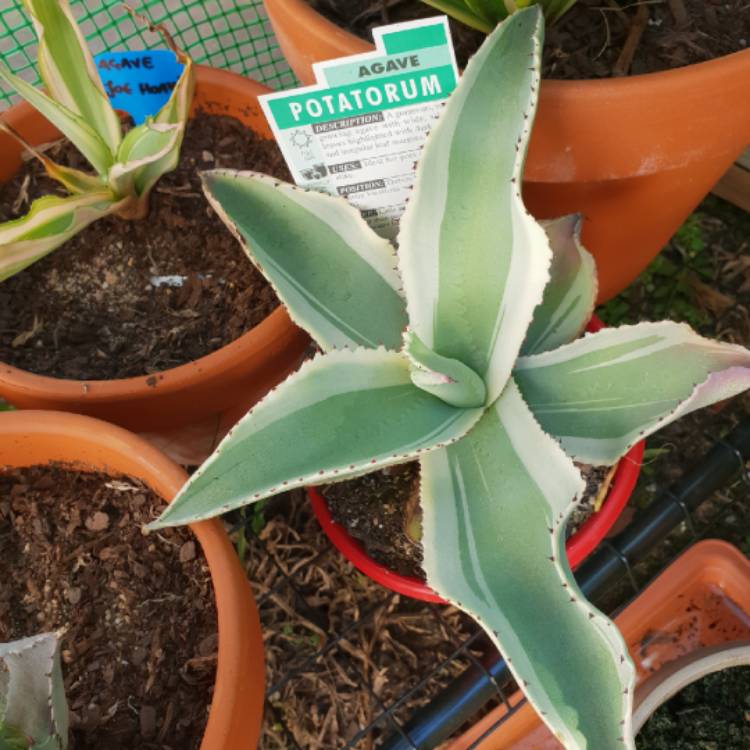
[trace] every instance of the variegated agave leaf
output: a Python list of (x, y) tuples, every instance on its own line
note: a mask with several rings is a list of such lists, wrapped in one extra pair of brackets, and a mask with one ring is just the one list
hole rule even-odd
[(210, 203), (242, 244), (249, 257), (269, 281), (297, 324), (306, 329), (324, 351), (346, 347), (376, 347), (381, 345), (394, 350), (400, 348), (402, 332), (407, 321), (394, 250), (388, 241), (378, 236), (370, 229), (357, 210), (343, 199), (301, 189), (257, 173), (215, 170), (202, 173), (204, 191)]
[(487, 410), (479, 423), (459, 443), (421, 457), (424, 566), (429, 586), (475, 618), (498, 647), (527, 697), (566, 748), (623, 749), (628, 735), (634, 673), (625, 645), (613, 624), (582, 598), (568, 565), (565, 550), (565, 521), (586, 486), (576, 468), (555, 442), (541, 430), (512, 381), (494, 405)]
[(184, 133), (184, 124), (163, 125), (151, 122), (147, 122), (129, 132), (122, 143), (117, 156), (117, 161), (110, 169), (108, 175), (108, 184), (116, 195), (130, 198), (127, 211), (119, 213), (127, 218), (141, 218), (147, 213), (147, 202), (149, 191), (163, 173), (164, 159), (178, 158), (179, 146)]
[(539, 13), (520, 13), (492, 34), (471, 61), (429, 136), (418, 166), (413, 194), (402, 218), (399, 236), (399, 265), (404, 281), (410, 327), (426, 347), (438, 354), (469, 366), (487, 385), (487, 403), (493, 403), (505, 385), (547, 281), (551, 255), (546, 233), (525, 209), (520, 195), (521, 174), (537, 101), (543, 19)]
[(78, 28), (67, 0), (23, 0), (24, 7), (32, 19), (39, 40), (37, 56), (40, 75), (49, 96), (91, 125), (108, 148), (111, 154), (115, 154), (121, 139), (121, 131), (119, 119), (112, 107), (102, 85), (94, 63), (83, 36)]
[(119, 204), (109, 190), (101, 190), (66, 197), (45, 196), (34, 201), (29, 212), (23, 217), (0, 225), (0, 281), (20, 271), (54, 250), (90, 223), (117, 210)]
[(64, 689), (60, 658), (58, 636), (53, 633), (47, 633), (0, 645), (0, 662), (5, 667), (0, 672), (0, 746), (5, 739), (7, 748), (37, 750), (65, 750), (68, 745), (68, 712)]
[(43, 165), (48, 175), (62, 184), (71, 194), (80, 194), (100, 191), (106, 188), (106, 179), (94, 174), (90, 174), (74, 168), (58, 164), (49, 158), (41, 151), (32, 145), (19, 133), (7, 123), (0, 121), (0, 131), (4, 132), (16, 140), (35, 158)]
[(91, 164), (97, 173), (105, 175), (114, 160), (113, 154), (92, 125), (83, 118), (13, 73), (0, 61), (0, 80), (3, 80), (35, 108), (65, 136), (69, 139)]
[(544, 292), (542, 302), (536, 309), (521, 350), (523, 356), (550, 350), (574, 340), (583, 332), (593, 313), (598, 289), (594, 259), (582, 245), (580, 239), (580, 216), (572, 215), (541, 223), (547, 234), (552, 250), (551, 279)]
[(518, 359), (514, 376), (523, 395), (543, 429), (558, 440), (569, 455), (582, 462), (593, 464), (613, 464), (640, 439), (687, 413), (732, 396), (750, 388), (750, 351), (742, 347), (701, 338), (686, 325), (666, 321), (603, 330), (552, 351)]
[(750, 351), (703, 340), (683, 327), (665, 323), (606, 331), (569, 343), (588, 321), (597, 289), (591, 261), (578, 240), (575, 216), (548, 223), (546, 233), (524, 210), (518, 186), (538, 89), (541, 13), (537, 7), (515, 13), (495, 30), (472, 61), (429, 138), (418, 169), (415, 190), (403, 223), (398, 258), (404, 282), (402, 292), (391, 249), (343, 201), (299, 190), (253, 174), (218, 171), (205, 175), (205, 193), (299, 321), (326, 350), (264, 399), (232, 431), (153, 527), (201, 519), (300, 485), (339, 480), (418, 457), (423, 471), (425, 569), (432, 588), (477, 618), (501, 650), (540, 715), (568, 750), (619, 750), (634, 748), (629, 718), (634, 672), (614, 626), (582, 599), (565, 560), (563, 528), (583, 483), (565, 451), (592, 460), (614, 460), (639, 436), (687, 411), (750, 386)]

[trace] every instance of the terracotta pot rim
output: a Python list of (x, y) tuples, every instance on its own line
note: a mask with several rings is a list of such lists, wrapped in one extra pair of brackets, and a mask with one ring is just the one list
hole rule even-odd
[[(280, 305), (256, 325), (231, 342), (199, 358), (168, 369), (131, 377), (107, 379), (84, 379), (61, 378), (34, 373), (0, 361), (0, 381), (13, 388), (23, 390), (25, 395), (49, 397), (63, 400), (80, 398), (82, 393), (87, 393), (90, 402), (132, 399), (134, 392), (162, 394), (180, 390), (200, 374), (201, 378), (209, 379), (239, 360), (244, 360), (259, 355), (279, 333), (293, 325), (283, 305)], [(195, 67), (197, 85), (205, 84), (220, 88), (239, 89), (250, 98), (271, 90), (255, 80), (225, 70), (199, 65)], [(41, 117), (28, 102), (22, 101), (9, 108), (3, 115), (3, 119), (19, 129), (18, 123), (31, 116)]]
[[(363, 545), (349, 534), (347, 530), (333, 519), (324, 496), (314, 487), (305, 487), (314, 513), (322, 529), (330, 541), (355, 567), (372, 580), (397, 593), (419, 600), (441, 604), (448, 604), (422, 580), (413, 576), (402, 575), (375, 561), (366, 551)], [(566, 551), (570, 567), (575, 570), (605, 537), (619, 517), (631, 496), (639, 476), (645, 448), (645, 440), (640, 440), (619, 461), (609, 490), (600, 510), (588, 518), (566, 542)], [(595, 332), (605, 327), (599, 318), (593, 315), (586, 329)]]
[[(216, 606), (219, 647), (213, 696), (200, 750), (230, 750), (230, 737), (236, 737), (241, 724), (241, 735), (248, 736), (259, 730), (262, 699), (262, 672), (263, 644), (259, 629), (254, 632), (252, 618), (257, 616), (250, 586), (224, 528), (217, 518), (188, 525), (200, 544), (210, 571)], [(137, 468), (138, 476), (168, 503), (188, 478), (185, 471), (148, 442), (127, 430), (95, 418), (64, 412), (25, 410), (0, 413), (0, 456), (13, 450), (13, 442), (44, 442), (37, 451), (74, 469), (85, 471), (95, 470), (114, 474), (123, 472), (107, 462), (102, 455), (109, 455), (113, 461), (122, 460)], [(251, 690), (238, 697), (238, 691), (249, 678), (255, 678), (255, 716), (249, 710)], [(37, 457), (23, 458), (6, 463), (0, 457), (0, 466), (19, 466), (42, 465)], [(93, 444), (102, 456), (87, 455)], [(249, 652), (256, 658), (255, 671), (249, 662)], [(80, 450), (80, 458), (69, 458)], [(245, 712), (242, 716), (236, 716), (240, 708)]]
[(92, 387), (92, 398), (110, 399), (119, 395), (126, 397), (135, 390), (154, 387), (145, 382), (156, 379), (160, 393), (171, 390), (178, 390), (186, 379), (192, 380), (195, 370), (211, 375), (213, 371), (223, 369), (225, 361), (234, 361), (237, 357), (252, 357), (264, 344), (260, 339), (272, 337), (278, 327), (288, 321), (288, 315), (280, 303), (267, 317), (236, 339), (216, 350), (184, 364), (151, 373), (123, 378), (82, 380), (37, 374), (0, 361), (0, 380), (22, 387), (28, 393), (36, 392), (47, 395), (54, 391), (58, 396), (78, 396)]
[[(652, 82), (655, 77), (670, 77), (690, 75), (695, 71), (701, 72), (733, 58), (750, 58), (750, 47), (709, 60), (665, 70), (620, 77), (594, 78), (573, 80), (543, 79), (545, 86), (562, 91), (569, 89), (580, 89), (579, 95), (586, 93), (583, 89), (592, 89), (591, 95), (598, 96), (598, 92), (594, 93), (593, 89), (612, 88), (617, 91), (629, 88), (646, 79)], [(335, 33), (368, 45), (373, 43), (350, 32), (331, 21), (304, 0), (283, 0), (284, 4), (291, 8), (298, 19), (300, 25), (325, 30), (325, 33)], [(435, 15), (445, 15), (435, 9)], [(672, 82), (665, 82), (664, 86), (669, 87)]]

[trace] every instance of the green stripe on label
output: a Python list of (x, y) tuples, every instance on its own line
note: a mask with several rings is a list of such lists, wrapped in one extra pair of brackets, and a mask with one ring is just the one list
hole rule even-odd
[(425, 71), (359, 82), (355, 84), (306, 93), (301, 92), (284, 97), (267, 100), (272, 114), (279, 130), (335, 120), (340, 118), (403, 107), (443, 99), (455, 88), (457, 82), (453, 67), (448, 65)]
[(408, 30), (402, 30), (386, 34), (382, 36), (386, 54), (393, 54), (446, 44), (445, 26), (441, 23)]

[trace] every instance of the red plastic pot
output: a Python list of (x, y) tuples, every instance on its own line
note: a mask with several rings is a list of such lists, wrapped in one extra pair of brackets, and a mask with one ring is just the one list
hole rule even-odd
[[(315, 487), (308, 487), (307, 492), (314, 513), (324, 532), (334, 546), (362, 573), (391, 591), (427, 602), (447, 603), (418, 578), (399, 574), (372, 559), (361, 544), (349, 534), (347, 530), (333, 519), (323, 496)], [(619, 462), (609, 492), (599, 512), (594, 514), (567, 540), (566, 547), (569, 564), (574, 570), (593, 551), (609, 532), (626, 506), (639, 476), (645, 445), (645, 441), (640, 441)], [(605, 326), (594, 316), (587, 327), (588, 332), (596, 332)]]

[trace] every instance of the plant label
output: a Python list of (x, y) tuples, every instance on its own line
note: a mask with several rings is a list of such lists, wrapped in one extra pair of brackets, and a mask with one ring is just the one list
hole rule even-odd
[(415, 176), (414, 167), (427, 135), (445, 100), (458, 83), (458, 73), (446, 16), (389, 25), (374, 29), (375, 51), (318, 63), (314, 67), (316, 85), (260, 96), (261, 105), (297, 185), (345, 197), (359, 209), (372, 228), (384, 237), (394, 238)]
[(95, 56), (94, 60), (103, 85), (113, 107), (126, 112), (132, 117), (136, 125), (143, 123), (147, 117), (155, 115), (168, 100), (183, 70), (183, 66), (169, 49), (148, 51), (105, 52)]

